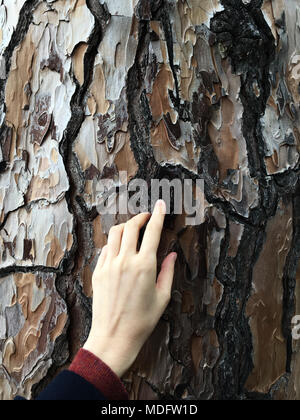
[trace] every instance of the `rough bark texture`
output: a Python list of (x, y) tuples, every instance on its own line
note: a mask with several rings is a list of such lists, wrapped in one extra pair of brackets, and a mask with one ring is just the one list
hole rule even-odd
[(300, 312), (300, 188), (299, 184), (300, 110), (300, 0), (0, 0), (0, 125), (0, 399), (11, 399), (17, 394), (32, 398), (63, 368), (67, 366), (87, 337), (91, 319), (91, 277), (98, 255), (106, 241), (109, 228), (125, 217), (100, 217), (96, 210), (96, 186), (101, 178), (117, 179), (120, 171), (128, 171), (129, 179), (142, 178), (149, 182), (154, 178), (205, 178), (206, 222), (196, 227), (186, 226), (183, 216), (167, 216), (159, 253), (159, 264), (168, 252), (176, 249), (178, 257), (171, 304), (124, 380), (132, 399), (300, 399), (300, 344), (291, 338), (291, 318)]

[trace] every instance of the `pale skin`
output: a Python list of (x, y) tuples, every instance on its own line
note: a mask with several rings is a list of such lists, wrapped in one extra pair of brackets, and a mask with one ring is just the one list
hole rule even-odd
[[(143, 345), (154, 329), (170, 301), (175, 265), (177, 254), (173, 252), (166, 257), (162, 264), (160, 272), (157, 276), (157, 252), (160, 241), (166, 210), (166, 204), (160, 199), (156, 204), (153, 214), (143, 213), (136, 216), (126, 223), (115, 226), (109, 232), (107, 245), (103, 249), (92, 277), (93, 297), (93, 310), (91, 331), (83, 348), (93, 353), (105, 363), (121, 378), (134, 362)], [(140, 230), (148, 222), (139, 251), (137, 248)]]

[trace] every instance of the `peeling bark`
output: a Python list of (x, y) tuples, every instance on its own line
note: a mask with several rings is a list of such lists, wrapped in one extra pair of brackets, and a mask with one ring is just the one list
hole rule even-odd
[(0, 399), (12, 399), (17, 393), (31, 399), (62, 369), (67, 366), (88, 335), (91, 319), (91, 275), (111, 225), (128, 220), (128, 216), (102, 217), (97, 212), (97, 183), (108, 176), (117, 184), (121, 171), (128, 171), (128, 181), (143, 177), (149, 184), (153, 178), (205, 179), (205, 221), (199, 226), (186, 226), (184, 215), (167, 216), (158, 256), (159, 267), (167, 252), (177, 251), (178, 258), (171, 303), (134, 364), (123, 379), (132, 399), (300, 399), (299, 344), (291, 339), (291, 320), (299, 311), (299, 267), (300, 245), (299, 223), (300, 77), (300, 4), (298, 0), (151, 0), (69, 0), (17, 0), (13, 6), (2, 0), (0, 4)]

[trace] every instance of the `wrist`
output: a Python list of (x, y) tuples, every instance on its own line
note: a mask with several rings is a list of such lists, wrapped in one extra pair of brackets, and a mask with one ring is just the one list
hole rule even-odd
[(94, 339), (89, 337), (85, 344), (84, 343), (83, 349), (87, 350), (92, 353), (101, 360), (120, 378), (122, 377), (132, 364), (137, 356), (137, 353), (132, 350), (126, 343), (119, 344), (114, 342), (113, 340), (104, 340)]

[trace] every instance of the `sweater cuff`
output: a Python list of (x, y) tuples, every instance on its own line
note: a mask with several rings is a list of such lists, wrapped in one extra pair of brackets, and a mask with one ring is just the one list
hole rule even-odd
[(80, 348), (69, 368), (69, 370), (79, 375), (92, 384), (109, 400), (128, 400), (129, 396), (120, 378), (114, 373), (110, 367), (106, 365), (103, 361), (87, 350)]

